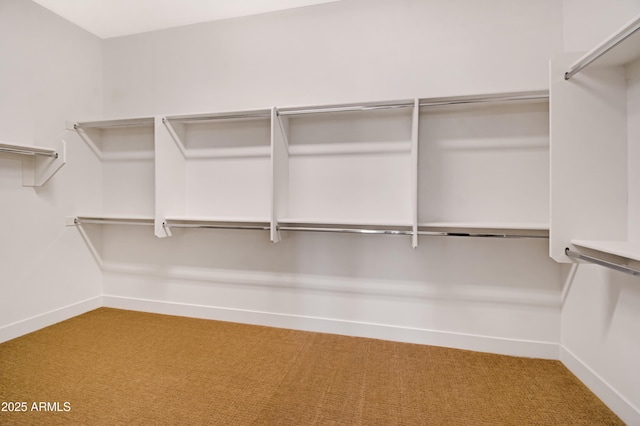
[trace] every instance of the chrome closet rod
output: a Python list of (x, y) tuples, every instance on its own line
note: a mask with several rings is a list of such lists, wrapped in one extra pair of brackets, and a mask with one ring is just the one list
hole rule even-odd
[(244, 114), (242, 113), (223, 115), (199, 116), (187, 117), (189, 116), (181, 117), (175, 117), (167, 116), (162, 118), (163, 123), (166, 123), (166, 121), (191, 122), (201, 122), (221, 120), (261, 119), (271, 118), (271, 112), (256, 112), (254, 113), (248, 113)]
[(422, 107), (444, 106), (449, 105), (468, 104), (481, 103), (498, 102), (515, 101), (540, 100), (549, 99), (549, 94), (545, 90), (540, 92), (508, 95), (490, 95), (482, 96), (464, 97), (444, 99), (436, 99), (430, 100), (426, 99), (418, 105)]
[(25, 149), (26, 150), (12, 148), (0, 147), (0, 152), (4, 152), (13, 154), (30, 155), (38, 155), (56, 158), (58, 158), (58, 153), (54, 151), (55, 152), (47, 152), (33, 151)]
[(165, 222), (163, 226), (167, 228), (187, 228), (210, 229), (219, 229), (242, 230), (270, 230), (270, 226), (266, 225), (229, 225), (201, 224), (169, 224)]
[(640, 271), (627, 266), (607, 261), (590, 256), (588, 256), (578, 252), (570, 250), (569, 248), (565, 248), (565, 254), (570, 257), (582, 260), (602, 266), (621, 272), (636, 276), (640, 276)]
[(414, 106), (414, 101), (408, 101), (404, 102), (399, 102), (384, 104), (376, 104), (368, 105), (364, 104), (358, 105), (347, 105), (341, 106), (293, 109), (288, 109), (278, 110), (277, 114), (281, 116), (325, 113), (348, 112), (367, 111), (383, 109), (392, 109), (412, 107)]
[(286, 231), (296, 231), (319, 232), (349, 233), (366, 234), (373, 234), (396, 235), (413, 235), (412, 231), (393, 230), (377, 229), (366, 229), (344, 228), (316, 227), (308, 227), (286, 226), (279, 226), (277, 230)]
[(569, 71), (565, 72), (564, 79), (568, 80), (583, 69), (598, 59), (640, 29), (640, 18), (638, 18), (617, 34), (606, 42), (593, 50), (576, 63), (572, 65)]
[(512, 238), (516, 239), (525, 238), (531, 238), (548, 239), (549, 237), (545, 235), (528, 235), (524, 234), (488, 233), (476, 233), (458, 232), (436, 231), (418, 231), (418, 235), (433, 236), (442, 236), (465, 237), (488, 238)]
[[(448, 98), (439, 99), (435, 98), (431, 100), (427, 99), (420, 101), (419, 106), (437, 106), (480, 103), (511, 101), (538, 100), (548, 99), (549, 95), (547, 91), (538, 91), (540, 92), (500, 95), (500, 94), (453, 98)], [(299, 109), (289, 109), (279, 110), (278, 114), (282, 116), (321, 113), (348, 112), (353, 111), (365, 111), (381, 109), (403, 108), (414, 107), (414, 101), (405, 101), (386, 104), (360, 105), (348, 105), (322, 108), (324, 107)]]
[(148, 126), (153, 126), (154, 122), (154, 117), (146, 117), (144, 118), (118, 119), (98, 121), (79, 122), (73, 123), (73, 128), (76, 130), (80, 129), (101, 128), (133, 127)]

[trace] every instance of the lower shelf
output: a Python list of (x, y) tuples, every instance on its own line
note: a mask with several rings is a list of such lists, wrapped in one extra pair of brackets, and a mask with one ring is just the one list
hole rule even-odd
[(572, 240), (571, 243), (575, 246), (592, 250), (640, 262), (640, 243), (636, 243), (625, 241), (609, 241), (587, 240)]
[(569, 247), (565, 248), (565, 253), (568, 257), (606, 267), (617, 271), (636, 276), (640, 276), (640, 249), (640, 245), (623, 241), (595, 241), (573, 240), (572, 244), (582, 249), (581, 251), (577, 251), (573, 250)]
[(549, 228), (548, 224), (538, 223), (515, 223), (471, 222), (432, 222), (428, 223), (421, 223), (417, 226), (419, 235), (434, 236), (455, 236), (478, 237), (526, 238), (549, 238)]
[(139, 225), (154, 226), (154, 218), (143, 216), (97, 215), (82, 215), (84, 216), (67, 217), (67, 226), (88, 224), (119, 225)]
[(190, 228), (213, 229), (255, 230), (270, 230), (270, 220), (263, 218), (231, 218), (227, 217), (207, 218), (188, 218), (184, 217), (180, 218), (176, 217), (172, 218), (165, 218), (164, 225), (167, 228)]
[[(436, 223), (420, 223), (417, 228), (417, 234), (423, 236), (483, 237), (494, 238), (549, 238), (549, 227), (544, 224), (522, 223), (472, 223), (438, 222)], [(414, 236), (414, 226), (407, 223), (374, 223), (370, 222), (350, 223), (344, 221), (332, 220), (287, 218), (278, 222), (277, 231), (310, 232), (323, 232), (365, 234), (397, 235)], [(246, 217), (166, 217), (161, 225), (168, 230), (172, 228), (216, 229), (249, 230), (271, 231), (271, 222), (268, 218)], [(154, 218), (137, 216), (93, 215), (80, 216), (67, 218), (67, 225), (97, 224), (114, 225), (154, 225)]]

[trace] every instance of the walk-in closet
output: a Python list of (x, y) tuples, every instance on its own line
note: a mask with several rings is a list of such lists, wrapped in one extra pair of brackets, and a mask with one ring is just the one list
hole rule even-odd
[(126, 7), (103, 0), (0, 0), (0, 337), (0, 424), (524, 424), (640, 424), (640, 1), (514, 0), (323, 0), (232, 2), (131, 0)]

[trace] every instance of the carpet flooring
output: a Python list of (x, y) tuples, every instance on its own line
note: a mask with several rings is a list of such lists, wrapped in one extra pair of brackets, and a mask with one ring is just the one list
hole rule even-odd
[(238, 425), (608, 425), (624, 424), (558, 361), (521, 358), (436, 347), (196, 319), (101, 308), (0, 345), (0, 401), (5, 411), (0, 411), (0, 425), (62, 424), (105, 425), (131, 424)]

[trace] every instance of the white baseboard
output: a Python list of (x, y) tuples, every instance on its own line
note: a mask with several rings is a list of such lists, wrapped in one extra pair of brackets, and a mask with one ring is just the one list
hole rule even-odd
[(103, 304), (102, 296), (99, 296), (66, 306), (4, 326), (0, 328), (0, 343), (7, 341), (38, 330), (54, 324), (82, 314), (101, 307)]
[(518, 340), (405, 327), (313, 317), (236, 309), (138, 299), (104, 295), (103, 302), (105, 307), (162, 314), (260, 325), (283, 328), (387, 340), (446, 347), (507, 355), (559, 360), (559, 347), (558, 343)]
[(560, 361), (601, 400), (628, 425), (640, 425), (640, 409), (636, 407), (617, 391), (607, 382), (567, 348), (561, 345), (560, 350)]

